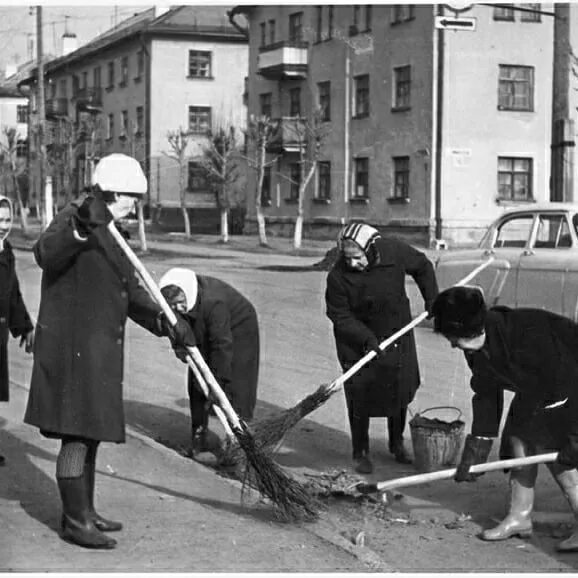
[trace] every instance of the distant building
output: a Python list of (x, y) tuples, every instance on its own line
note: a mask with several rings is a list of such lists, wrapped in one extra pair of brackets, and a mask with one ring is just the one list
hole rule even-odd
[[(193, 211), (215, 210), (215, 194), (210, 192), (206, 182), (198, 177), (198, 166), (195, 160), (201, 153), (207, 128), (229, 123), (242, 130), (246, 121), (246, 109), (243, 103), (244, 84), (247, 68), (248, 50), (246, 38), (230, 24), (226, 13), (228, 6), (175, 6), (161, 13), (155, 8), (139, 13), (86, 44), (74, 49), (75, 38), (69, 32), (66, 42), (66, 54), (45, 64), (45, 103), (49, 156), (55, 160), (49, 170), (53, 180), (53, 187), (59, 205), (90, 182), (91, 167), (101, 157), (114, 151), (132, 155), (140, 161), (149, 179), (148, 205), (158, 215), (179, 207), (179, 166), (166, 154), (171, 152), (167, 132), (182, 129), (191, 135), (192, 143), (187, 152), (186, 176), (188, 204)], [(37, 112), (37, 70), (26, 81), (32, 88), (32, 112)], [(38, 192), (38, 175), (33, 191)], [(33, 115), (30, 126), (36, 126)]]
[[(310, 118), (314, 109), (320, 107), (328, 129), (316, 175), (305, 194), (305, 230), (307, 235), (334, 236), (339, 225), (353, 219), (363, 219), (384, 230), (428, 243), (440, 238), (454, 245), (476, 243), (488, 223), (509, 206), (549, 200), (553, 64), (553, 31), (552, 4), (522, 4), (526, 11), (516, 11), (511, 3), (503, 6), (475, 5), (469, 10), (456, 15), (445, 5), (378, 4), (372, 5), (261, 5), (235, 7), (236, 19), (240, 25), (245, 14), (249, 29), (248, 115), (266, 115), (278, 121), (277, 139), (269, 146), (268, 160), (261, 203), (269, 229), (288, 234), (295, 220), (298, 183), (300, 177), (299, 152), (290, 126)], [(255, 213), (250, 202), (248, 224), (254, 228)], [(457, 17), (468, 21), (466, 27), (447, 21)], [(255, 175), (250, 174), (249, 191), (255, 188)]]

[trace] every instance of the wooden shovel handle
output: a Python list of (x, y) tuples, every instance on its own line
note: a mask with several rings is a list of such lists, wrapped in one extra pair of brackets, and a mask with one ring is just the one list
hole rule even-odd
[[(381, 492), (398, 488), (407, 487), (440, 480), (453, 478), (457, 470), (456, 468), (442, 470), (404, 477), (377, 483), (377, 490)], [(553, 453), (541, 454), (533, 456), (496, 461), (472, 466), (469, 471), (471, 473), (481, 473), (542, 463), (552, 462), (556, 460), (558, 453), (553, 451)]]
[[(204, 394), (209, 398), (209, 390), (217, 400), (220, 406), (214, 405), (216, 415), (220, 420), (228, 435), (232, 435), (231, 429), (228, 420), (236, 427), (240, 427), (239, 419), (218, 383), (196, 347), (188, 347), (189, 353), (187, 357), (187, 363), (195, 375)], [(170, 307), (156, 283), (115, 226), (112, 220), (108, 225), (108, 229), (142, 279), (147, 288), (166, 316), (173, 327), (177, 322), (176, 316)]]
[[(344, 383), (378, 354), (374, 351), (370, 351), (356, 362), (352, 367), (330, 384), (326, 389), (331, 392), (336, 389)], [(427, 318), (429, 312), (423, 312), (408, 324), (386, 339), (378, 347), (383, 351), (392, 344)], [(467, 285), (475, 276), (487, 267), (494, 261), (494, 257), (490, 257), (472, 271), (465, 277), (456, 283), (455, 286)]]

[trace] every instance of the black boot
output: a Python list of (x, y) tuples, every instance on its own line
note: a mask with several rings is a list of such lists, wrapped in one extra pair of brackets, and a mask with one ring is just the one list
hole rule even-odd
[(406, 408), (402, 408), (396, 415), (388, 417), (387, 421), (389, 444), (389, 452), (394, 455), (396, 462), (404, 464), (411, 464), (412, 460), (404, 445), (403, 438), (403, 432), (405, 428), (407, 411)]
[(99, 549), (113, 549), (117, 544), (116, 540), (110, 538), (96, 528), (89, 512), (85, 481), (83, 477), (57, 478), (59, 488), (63, 506), (63, 511), (61, 525), (61, 537), (67, 541), (86, 548)]
[(122, 530), (122, 523), (104, 518), (97, 513), (94, 506), (95, 480), (95, 464), (91, 462), (85, 462), (84, 477), (88, 502), (88, 511), (93, 521), (96, 528), (102, 532), (112, 532)]

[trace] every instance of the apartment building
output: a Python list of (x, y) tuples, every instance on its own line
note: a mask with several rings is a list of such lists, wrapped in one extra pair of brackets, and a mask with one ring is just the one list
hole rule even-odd
[[(244, 81), (248, 64), (247, 38), (231, 25), (226, 14), (227, 6), (175, 6), (163, 11), (153, 8), (136, 14), (87, 44), (45, 63), (45, 106), (47, 123), (46, 136), (49, 157), (54, 159), (46, 171), (52, 176), (54, 195), (60, 205), (71, 190), (75, 194), (90, 182), (91, 169), (99, 158), (113, 152), (130, 154), (140, 161), (149, 179), (148, 205), (157, 216), (176, 212), (180, 205), (179, 180), (180, 166), (168, 141), (167, 133), (182, 130), (188, 134), (190, 142), (185, 154), (187, 204), (192, 211), (215, 210), (215, 195), (200, 174), (198, 163), (206, 138), (206, 129), (224, 124), (243, 129), (246, 121), (246, 108), (243, 103)], [(37, 70), (26, 80), (32, 87), (32, 112), (38, 112)], [(33, 189), (37, 195), (39, 178), (37, 173)]]
[[(269, 229), (288, 234), (295, 220), (298, 185), (302, 172), (292, 125), (310, 121), (314, 110), (320, 109), (327, 129), (315, 175), (307, 189), (304, 204), (305, 233), (314, 236), (334, 236), (339, 226), (352, 219), (364, 219), (383, 230), (427, 243), (441, 238), (451, 245), (476, 243), (487, 224), (508, 206), (549, 199), (553, 56), (553, 19), (547, 12), (553, 5), (523, 4), (529, 10), (515, 11), (512, 4), (500, 6), (473, 5), (468, 11), (456, 15), (445, 5), (265, 5), (235, 7), (235, 18), (248, 20), (249, 44), (248, 114), (268, 116), (277, 121), (277, 137), (270, 145), (261, 204)], [(447, 17), (473, 19), (473, 26), (456, 30), (447, 24)], [(247, 222), (254, 227), (254, 210)]]

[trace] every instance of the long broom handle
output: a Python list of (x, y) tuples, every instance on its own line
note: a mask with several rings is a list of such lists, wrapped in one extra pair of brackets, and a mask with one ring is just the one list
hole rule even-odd
[[(374, 351), (370, 351), (356, 362), (352, 367), (334, 381), (327, 387), (327, 391), (333, 391), (344, 383), (372, 359), (378, 354)], [(383, 351), (402, 336), (426, 319), (429, 313), (426, 310), (401, 329), (383, 341), (378, 347)], [(492, 262), (496, 259), (491, 256), (488, 260), (481, 264), (462, 279), (455, 284), (455, 286), (465, 285), (469, 282)]]
[[(412, 486), (445, 479), (453, 478), (458, 468), (452, 468), (444, 470), (414, 475), (381, 482), (375, 484), (375, 491), (381, 492), (397, 488)], [(481, 473), (499, 470), (501, 469), (518, 467), (542, 463), (552, 462), (556, 460), (558, 453), (553, 451), (552, 453), (541, 454), (527, 457), (502, 460), (481, 464), (471, 466), (468, 473)]]
[[(219, 405), (214, 404), (215, 413), (221, 422), (227, 434), (231, 437), (233, 436), (227, 417), (235, 426), (240, 428), (239, 418), (234, 411), (224, 393), (196, 347), (188, 347), (187, 363), (193, 372), (205, 396), (209, 398), (209, 385), (213, 394), (217, 398)], [(108, 225), (108, 229), (139, 274), (150, 292), (163, 311), (171, 325), (176, 325), (177, 319), (156, 283), (125, 240), (116, 227), (112, 220)], [(199, 367), (195, 364), (199, 362)]]

